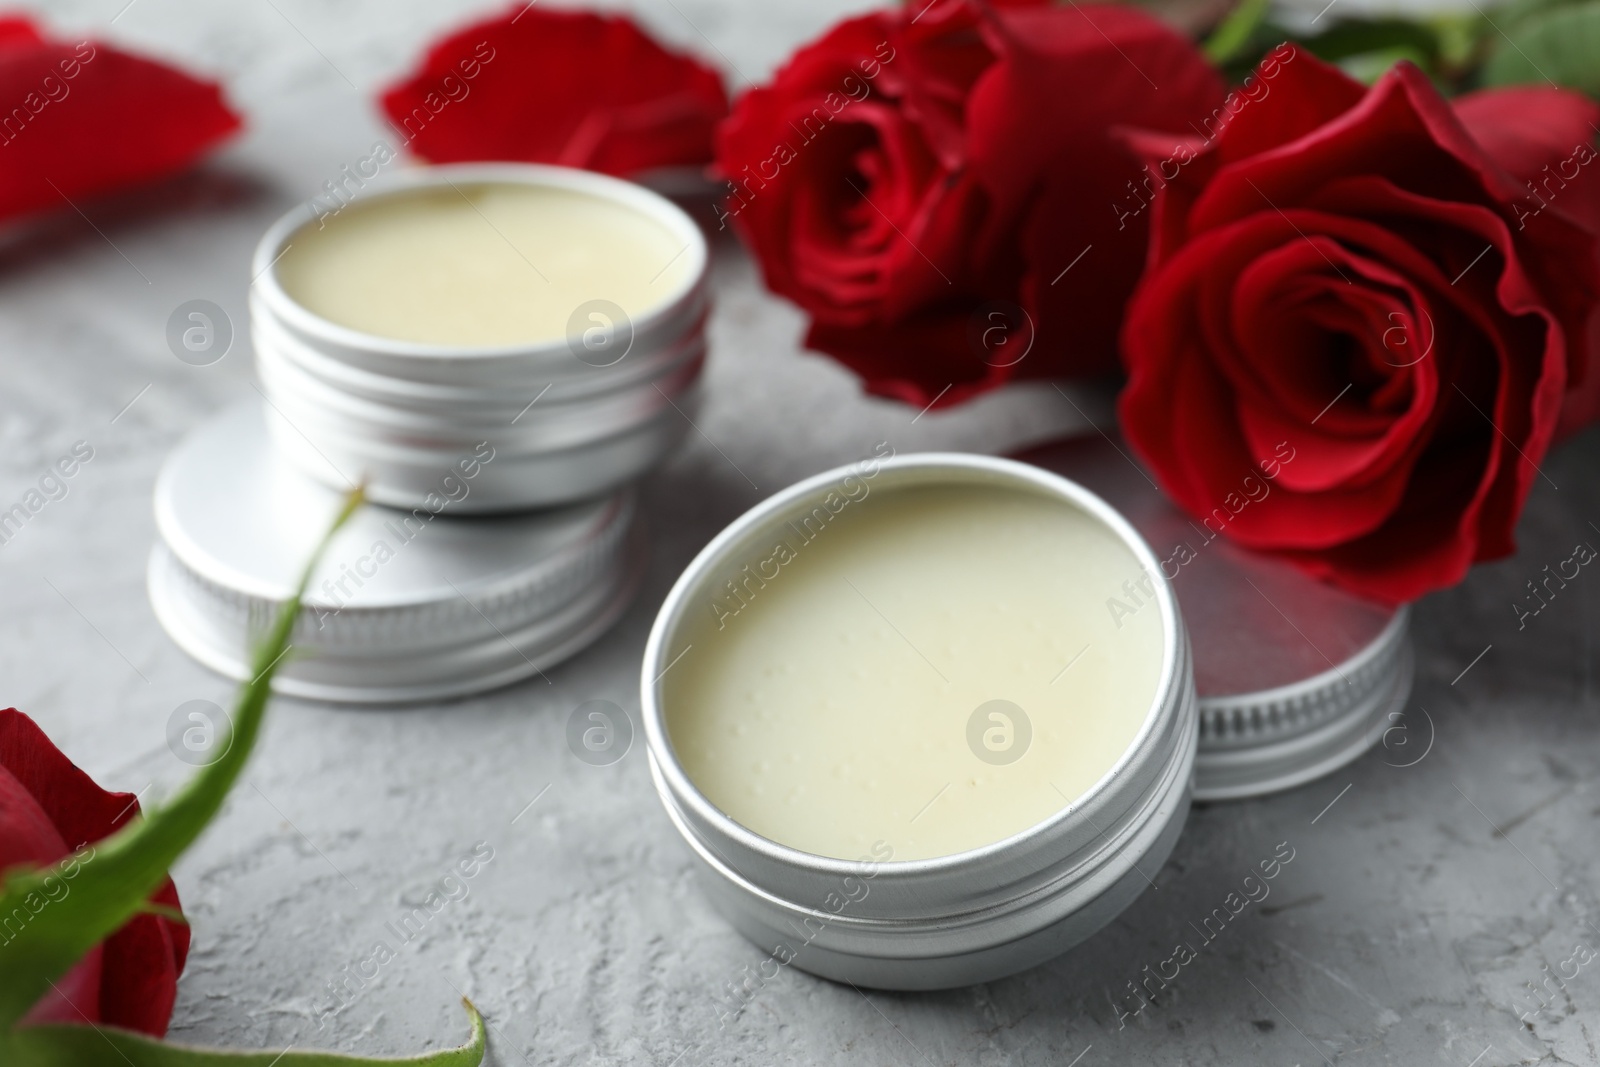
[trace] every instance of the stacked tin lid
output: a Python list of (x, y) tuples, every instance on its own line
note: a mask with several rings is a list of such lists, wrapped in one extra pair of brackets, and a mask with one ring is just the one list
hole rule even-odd
[[(498, 516), (459, 518), (443, 510), (365, 507), (335, 536), (311, 581), (294, 641), (297, 650), (277, 670), (278, 691), (310, 699), (383, 704), (456, 696), (530, 677), (587, 645), (621, 616), (637, 586), (643, 559), (631, 492), (624, 492), (555, 508)], [(171, 456), (158, 479), (154, 502), (160, 540), (152, 555), (147, 583), (157, 617), (178, 644), (208, 667), (235, 678), (248, 678), (251, 642), (291, 593), (309, 556), (344, 496), (287, 464), (272, 446), (269, 425), (283, 417), (258, 403), (246, 402), (225, 411), (190, 435)], [(457, 471), (451, 490), (464, 502), (471, 499), (474, 480)]]
[(642, 552), (630, 483), (665, 457), (691, 426), (705, 351), (707, 245), (696, 224), (670, 202), (635, 185), (587, 172), (518, 164), (420, 169), (361, 199), (477, 184), (525, 184), (597, 197), (633, 210), (683, 244), (676, 285), (634, 318), (601, 300), (574, 309), (566, 337), (499, 347), (448, 347), (374, 336), (326, 320), (296, 301), (280, 282), (278, 263), (309, 219), (300, 208), (269, 229), (256, 252), (250, 304), (261, 396), (218, 415), (178, 446), (158, 479), (155, 503), (160, 540), (149, 563), (149, 592), (158, 618), (179, 645), (215, 671), (246, 678), (251, 636), (291, 593), (299, 570), (347, 491), (360, 482), (373, 503), (337, 536), (312, 580), (295, 634), (296, 653), (277, 672), (279, 690), (308, 698), (356, 702), (396, 702), (464, 695), (534, 675), (591, 643), (623, 612), (639, 582)]

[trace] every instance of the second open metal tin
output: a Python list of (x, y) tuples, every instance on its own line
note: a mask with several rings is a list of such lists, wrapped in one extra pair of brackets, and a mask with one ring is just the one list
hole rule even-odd
[[(749, 831), (713, 805), (690, 780), (673, 750), (664, 718), (662, 679), (682, 655), (687, 614), (697, 609), (756, 552), (767, 548), (782, 525), (810, 513), (845, 476), (871, 477), (873, 494), (911, 485), (981, 484), (1040, 494), (1079, 509), (1112, 530), (1144, 568), (1155, 568), (1157, 559), (1134, 528), (1103, 501), (1083, 488), (1042, 469), (1008, 460), (965, 454), (924, 454), (903, 456), (823, 473), (786, 489), (746, 512), (706, 546), (677, 581), (660, 610), (644, 653), (641, 699), (651, 775), (668, 816), (691, 848), (707, 892), (730, 922), (767, 952), (789, 951), (786, 962), (826, 977), (884, 989), (930, 989), (967, 985), (1015, 973), (1061, 953), (1114, 918), (1145, 888), (1174, 845), (1187, 813), (1198, 729), (1189, 643), (1174, 597), (1164, 581), (1154, 587), (1165, 641), (1155, 698), (1133, 743), (1099, 781), (1047, 820), (1017, 835), (965, 853), (923, 860), (861, 864), (802, 852)], [(843, 913), (826, 905), (846, 885), (858, 885), (870, 879), (870, 890)]]

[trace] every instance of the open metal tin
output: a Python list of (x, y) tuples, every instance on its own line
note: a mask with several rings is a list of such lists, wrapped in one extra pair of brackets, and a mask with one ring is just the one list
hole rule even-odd
[[(911, 990), (961, 986), (1017, 972), (1059, 954), (1106, 924), (1144, 890), (1173, 847), (1187, 813), (1198, 728), (1189, 642), (1173, 595), (1165, 581), (1153, 584), (1163, 640), (1153, 699), (1131, 744), (1097, 782), (1040, 823), (983, 847), (930, 859), (855, 862), (806, 853), (752, 832), (711, 803), (688, 775), (671, 742), (663, 678), (693, 648), (684, 646), (692, 612), (704, 612), (711, 594), (732, 578), (790, 522), (805, 517), (854, 467), (819, 474), (776, 494), (734, 521), (702, 550), (669, 592), (648, 639), (643, 662), (641, 699), (651, 775), (668, 816), (691, 848), (708, 894), (733, 925), (775, 958), (826, 977), (874, 987)], [(1132, 525), (1092, 492), (1044, 470), (1010, 460), (967, 454), (919, 454), (888, 458), (873, 467), (873, 494), (914, 486), (988, 486), (1041, 495), (1075, 509), (1112, 532), (1142, 568), (1154, 573), (1159, 562)], [(851, 906), (834, 907), (844, 894)]]
[(254, 254), (250, 300), (252, 339), (265, 396), (285, 418), (269, 429), (288, 460), (312, 478), (337, 487), (349, 479), (365, 479), (371, 500), (397, 507), (417, 507), (439, 470), (481, 440), (492, 442), (500, 458), (458, 510), (462, 513), (509, 511), (560, 504), (613, 492), (656, 464), (686, 435), (697, 407), (708, 306), (708, 245), (698, 225), (671, 201), (640, 186), (588, 171), (544, 165), (498, 163), (427, 166), (396, 175), (351, 199), (356, 204), (428, 190), (450, 191), (509, 184), (579, 193), (615, 203), (664, 228), (681, 247), (682, 280), (647, 308), (626, 309), (606, 352), (587, 352), (577, 337), (498, 347), (427, 344), (377, 336), (331, 322), (298, 303), (279, 282), (277, 265), (300, 230), (313, 222), (304, 206), (288, 213), (266, 232)]

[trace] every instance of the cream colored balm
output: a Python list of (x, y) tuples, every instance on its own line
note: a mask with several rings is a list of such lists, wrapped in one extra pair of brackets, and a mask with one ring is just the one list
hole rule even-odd
[(376, 336), (445, 346), (478, 347), (536, 344), (565, 338), (574, 312), (589, 301), (608, 300), (636, 320), (680, 289), (691, 266), (679, 240), (661, 223), (623, 203), (579, 191), (520, 183), (459, 184), (455, 187), (421, 189), (356, 202), (332, 217), (309, 223), (293, 234), (275, 268), (282, 287), (295, 302), (330, 322)]
[(1149, 588), (1137, 559), (1115, 533), (1068, 502), (1024, 490), (980, 485), (872, 488), (857, 478), (806, 519), (789, 524), (730, 584), (713, 591), (681, 634), (689, 649), (664, 677), (663, 704), (671, 744), (692, 782), (738, 823), (772, 840), (817, 855), (854, 860), (886, 842), (897, 861), (947, 856), (994, 843), (1038, 824), (1079, 797), (1123, 756), (1153, 708), (1165, 650), (1160, 609), (1146, 596), (1131, 614), (1109, 612), (1108, 600), (1128, 601), (1124, 583)]

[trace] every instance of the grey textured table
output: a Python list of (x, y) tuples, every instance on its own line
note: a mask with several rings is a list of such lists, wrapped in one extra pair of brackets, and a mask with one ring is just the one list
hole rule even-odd
[[(644, 490), (655, 553), (645, 591), (624, 621), (594, 648), (539, 680), (468, 702), (361, 712), (279, 700), (255, 759), (216, 825), (175, 871), (196, 938), (172, 1029), (182, 1040), (402, 1053), (464, 1034), (456, 991), (471, 995), (492, 1022), (492, 1063), (540, 1063), (1223, 1064), (1380, 1063), (1469, 1066), (1600, 1060), (1600, 965), (1587, 963), (1539, 1013), (1526, 987), (1571, 958), (1575, 942), (1600, 947), (1595, 777), (1600, 758), (1590, 630), (1600, 579), (1586, 572), (1519, 632), (1512, 605), (1526, 582), (1600, 532), (1600, 439), (1589, 433), (1549, 461), (1523, 524), (1520, 554), (1421, 604), (1414, 623), (1421, 661), (1414, 701), (1432, 720), (1331, 778), (1271, 800), (1197, 808), (1171, 860), (1128, 913), (1069, 956), (1011, 980), (935, 995), (864, 994), (789, 970), (763, 986), (746, 980), (761, 956), (709, 910), (651, 790), (640, 746), (610, 768), (582, 765), (563, 744), (565, 716), (584, 699), (607, 698), (637, 714), (637, 660), (654, 610), (677, 571), (720, 526), (765, 494), (889, 439), (897, 448), (1002, 451), (1083, 426), (1073, 408), (1048, 385), (1019, 389), (944, 415), (863, 399), (848, 374), (799, 348), (799, 316), (763, 292), (748, 262), (731, 245), (719, 249), (709, 400), (696, 434)], [(26, 709), (103, 784), (159, 797), (190, 774), (162, 740), (169, 713), (190, 698), (227, 702), (232, 687), (188, 661), (157, 628), (143, 591), (152, 480), (165, 453), (186, 430), (251, 388), (247, 338), (214, 367), (186, 367), (166, 350), (163, 324), (179, 302), (202, 297), (225, 307), (242, 333), (248, 254), (267, 223), (369, 149), (381, 130), (368, 109), (371, 90), (409, 64), (426, 37), (469, 13), (443, 4), (243, 0), (227, 5), (141, 0), (106, 27), (123, 0), (58, 3), (57, 24), (177, 57), (223, 77), (250, 130), (197, 176), (88, 210), (97, 230), (71, 212), (0, 249), (0, 506), (8, 506), (78, 439), (91, 443), (95, 458), (0, 553), (0, 700)], [(756, 78), (840, 13), (815, 4), (776, 10), (724, 0), (662, 0), (641, 12), (664, 36)], [(381, 937), (480, 841), (494, 859), (369, 981), (351, 980)], [(1271, 892), (1203, 945), (1194, 930), (1281, 841), (1296, 852)], [(1200, 953), (1140, 1012), (1128, 990), (1183, 940)], [(327, 1016), (330, 982), (354, 991), (345, 1010)], [(729, 1017), (729, 986), (744, 983), (749, 1006)]]

